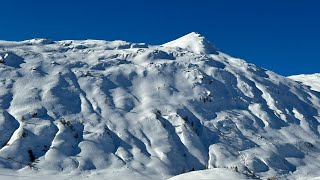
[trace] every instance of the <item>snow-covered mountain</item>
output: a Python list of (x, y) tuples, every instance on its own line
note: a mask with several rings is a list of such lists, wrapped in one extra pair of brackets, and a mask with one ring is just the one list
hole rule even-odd
[(303, 178), (319, 176), (320, 160), (319, 122), (320, 118), (320, 94), (297, 82), (223, 53), (198, 33), (191, 33), (174, 41), (158, 46), (118, 41), (87, 40), (83, 41), (52, 41), (45, 39), (36, 39), (19, 42), (0, 41), (0, 168), (19, 170), (19, 172), (50, 172), (57, 176), (57, 172), (64, 174), (73, 174), (86, 173), (93, 177), (119, 177), (129, 173), (131, 178), (146, 179), (154, 178), (163, 179), (194, 170), (215, 169), (216, 173), (224, 170), (229, 174), (230, 169), (248, 178)]
[(305, 74), (301, 75), (297, 75), (287, 77), (289, 78), (302, 83), (305, 85), (310, 86), (312, 90), (319, 91), (320, 93), (320, 74)]

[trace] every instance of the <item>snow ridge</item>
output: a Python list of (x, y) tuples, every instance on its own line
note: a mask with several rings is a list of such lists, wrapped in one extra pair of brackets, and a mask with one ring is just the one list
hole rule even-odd
[(320, 93), (320, 74), (318, 73), (314, 74), (306, 74), (291, 76), (287, 77), (289, 78), (302, 83), (306, 85), (311, 87), (312, 90), (319, 91)]

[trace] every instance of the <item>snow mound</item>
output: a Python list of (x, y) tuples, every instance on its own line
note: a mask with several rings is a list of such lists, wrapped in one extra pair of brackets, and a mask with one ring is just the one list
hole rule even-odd
[(41, 44), (41, 45), (54, 44), (54, 41), (51, 40), (46, 38), (35, 38), (37, 39), (33, 39), (25, 41), (26, 43), (30, 45), (34, 45)]
[(19, 68), (22, 63), (24, 63), (24, 59), (21, 57), (12, 52), (0, 51), (0, 63), (2, 63), (8, 66), (14, 67), (15, 68)]
[(306, 75), (306, 74), (290, 76), (287, 78), (289, 78), (302, 83), (306, 85), (311, 87), (312, 90), (319, 91), (320, 93), (320, 74), (316, 73), (318, 74), (312, 74)]
[(193, 180), (197, 179), (202, 180), (229, 180), (233, 179), (240, 180), (245, 180), (250, 179), (250, 178), (242, 174), (238, 173), (233, 170), (220, 168), (215, 168), (217, 169), (204, 170), (198, 171), (194, 171), (176, 176), (168, 179), (169, 180)]
[(163, 44), (162, 46), (166, 47), (177, 48), (181, 48), (195, 53), (202, 54), (217, 54), (217, 50), (214, 45), (213, 45), (208, 41), (201, 35), (200, 34), (195, 32), (192, 32), (182, 37), (170, 42)]

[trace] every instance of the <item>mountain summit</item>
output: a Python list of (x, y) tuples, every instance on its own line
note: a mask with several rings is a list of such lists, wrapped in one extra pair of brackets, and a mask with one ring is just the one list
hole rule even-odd
[(205, 38), (205, 37), (200, 34), (195, 32), (192, 32), (182, 37), (170, 42), (164, 44), (161, 46), (168, 47), (176, 47), (180, 48), (196, 53), (201, 54), (199, 53), (206, 54), (216, 54), (217, 52), (217, 50), (214, 45), (213, 45), (208, 41)]

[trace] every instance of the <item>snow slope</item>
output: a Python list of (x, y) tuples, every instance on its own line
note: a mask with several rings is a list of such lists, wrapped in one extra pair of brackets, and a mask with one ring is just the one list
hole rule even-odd
[(306, 85), (311, 87), (312, 90), (319, 91), (320, 93), (320, 74), (311, 74), (307, 75), (303, 74), (304, 75), (299, 75), (291, 76), (287, 77), (289, 78), (302, 83)]
[(176, 176), (168, 179), (169, 180), (196, 180), (194, 179), (203, 180), (209, 180), (207, 179), (214, 180), (228, 180), (233, 179), (240, 180), (244, 180), (248, 179), (248, 177), (229, 169), (216, 168), (214, 169), (208, 170), (204, 170), (194, 171)]
[(15, 170), (22, 174), (33, 172), (37, 174), (48, 173), (73, 175), (84, 174), (95, 174), (104, 178), (131, 174), (140, 179), (164, 179), (193, 170), (224, 168), (236, 171), (249, 178), (265, 178), (274, 177), (295, 179), (319, 176), (320, 160), (319, 124), (320, 118), (320, 94), (297, 82), (223, 53), (198, 33), (191, 33), (183, 37), (160, 46), (152, 46), (141, 43), (131, 43), (123, 41), (106, 41), (96, 40), (74, 41), (52, 41), (45, 39), (36, 39), (19, 42), (0, 41), (0, 135), (0, 168)]

